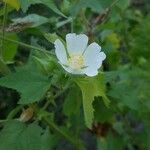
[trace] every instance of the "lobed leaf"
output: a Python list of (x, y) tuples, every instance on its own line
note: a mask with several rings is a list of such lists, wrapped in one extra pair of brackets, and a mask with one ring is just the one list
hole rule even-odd
[(91, 128), (94, 117), (94, 112), (93, 105), (94, 97), (102, 96), (101, 97), (103, 98), (104, 104), (108, 107), (110, 102), (106, 95), (105, 94), (105, 86), (103, 82), (103, 77), (101, 74), (95, 77), (90, 78), (88, 77), (81, 79), (83, 78), (81, 78), (77, 80), (76, 81), (76, 82), (80, 88), (82, 92), (83, 102), (83, 106), (85, 119), (85, 123), (88, 128)]
[(50, 79), (47, 79), (49, 78), (45, 76), (36, 71), (34, 70), (36, 69), (31, 69), (27, 67), (23, 67), (23, 68), (17, 70), (17, 72), (15, 73), (10, 74), (0, 79), (0, 86), (4, 86), (5, 87), (14, 89), (18, 91), (21, 95), (21, 97), (19, 101), (20, 104), (27, 104), (32, 103), (38, 101), (40, 101), (43, 97), (44, 95), (47, 91), (50, 86)]

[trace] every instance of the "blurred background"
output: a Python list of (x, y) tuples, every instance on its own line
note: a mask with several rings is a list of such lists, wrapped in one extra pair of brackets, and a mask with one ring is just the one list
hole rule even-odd
[[(70, 133), (76, 131), (84, 145), (85, 149), (90, 150), (150, 150), (150, 91), (150, 0), (36, 0), (6, 0), (0, 1), (0, 50), (1, 54), (0, 65), (0, 73), (1, 77), (6, 75), (17, 67), (23, 66), (27, 63), (30, 53), (28, 46), (22, 43), (50, 50), (54, 50), (53, 39), (58, 36), (64, 39), (66, 34), (72, 32), (79, 33), (84, 33), (88, 35), (90, 43), (94, 41), (100, 44), (107, 57), (103, 65), (104, 80), (106, 87), (106, 93), (111, 102), (109, 109), (105, 107), (102, 101), (97, 98), (93, 101), (94, 113), (94, 120), (92, 129), (87, 129), (83, 122), (84, 118), (82, 113), (80, 113), (81, 108), (76, 107), (73, 98), (66, 94), (59, 98), (48, 106), (47, 111), (53, 112), (55, 123), (59, 126), (65, 127)], [(16, 91), (8, 88), (0, 87), (0, 119), (5, 120), (15, 109), (20, 96)], [(64, 139), (56, 138), (54, 134), (51, 138), (51, 142), (48, 147), (41, 150), (49, 150), (53, 149), (60, 150), (71, 150), (78, 149)], [(2, 125), (0, 125), (1, 130), (0, 135), (0, 140), (3, 140), (5, 144), (0, 144), (0, 150), (21, 150), (14, 147), (7, 147), (14, 138), (4, 130)], [(18, 43), (14, 41), (23, 42)], [(7, 139), (8, 136), (12, 138)], [(41, 126), (42, 123), (37, 125)], [(44, 105), (42, 103), (38, 105)], [(5, 128), (8, 130), (11, 128)]]

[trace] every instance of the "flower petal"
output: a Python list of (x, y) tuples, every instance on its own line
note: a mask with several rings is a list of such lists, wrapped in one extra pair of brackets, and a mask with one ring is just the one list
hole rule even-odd
[(85, 66), (87, 66), (87, 68), (90, 67), (95, 68), (97, 69), (101, 67), (102, 63), (102, 62), (106, 57), (105, 53), (104, 52), (100, 52), (101, 48), (98, 44), (94, 42), (95, 43), (90, 44), (87, 48), (83, 56), (84, 56), (85, 62)]
[(57, 57), (62, 64), (66, 64), (67, 62), (67, 56), (65, 48), (62, 42), (58, 39), (54, 42), (55, 48), (55, 52)]
[(98, 70), (96, 68), (88, 67), (83, 70), (84, 71), (84, 75), (85, 74), (88, 76), (92, 77), (97, 75), (98, 74)]
[(107, 55), (103, 52), (100, 52), (100, 56), (102, 61), (105, 60), (106, 56)]
[(77, 53), (78, 53), (82, 54), (86, 48), (87, 46), (88, 41), (88, 37), (84, 34), (81, 34), (77, 35), (74, 33), (70, 33), (66, 35), (66, 40), (68, 53), (70, 54), (74, 53), (72, 54)]

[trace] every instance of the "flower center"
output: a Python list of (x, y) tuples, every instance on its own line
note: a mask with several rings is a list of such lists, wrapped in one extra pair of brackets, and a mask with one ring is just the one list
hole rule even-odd
[(81, 69), (84, 65), (84, 59), (82, 55), (80, 54), (73, 54), (73, 56), (72, 54), (68, 60), (70, 67), (74, 69)]

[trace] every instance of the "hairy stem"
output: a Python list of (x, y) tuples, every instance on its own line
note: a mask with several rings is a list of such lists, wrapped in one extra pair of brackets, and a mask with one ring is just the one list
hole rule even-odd
[[(7, 16), (7, 5), (5, 2), (4, 7), (4, 13), (2, 27), (2, 36), (3, 38), (5, 35), (5, 27)], [(3, 55), (4, 45), (4, 39), (2, 38), (1, 41), (0, 55), (1, 59), (3, 59)]]
[(36, 50), (47, 53), (53, 55), (55, 55), (53, 53), (44, 49), (34, 46), (28, 44), (18, 41), (7, 38), (0, 35), (0, 39), (2, 39), (13, 43), (18, 44), (24, 47)]

